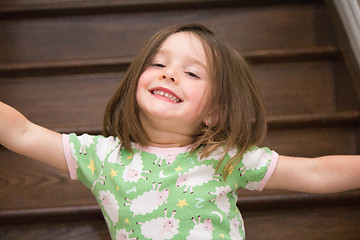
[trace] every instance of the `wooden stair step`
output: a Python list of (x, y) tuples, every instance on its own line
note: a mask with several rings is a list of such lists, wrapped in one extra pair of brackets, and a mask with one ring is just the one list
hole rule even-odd
[[(0, 72), (3, 78), (11, 75), (20, 76), (22, 72), (26, 72), (30, 76), (35, 74), (38, 75), (42, 73), (48, 73), (53, 70), (53, 74), (59, 73), (64, 74), (64, 71), (70, 73), (70, 72), (79, 74), (83, 72), (89, 73), (94, 72), (113, 72), (126, 71), (133, 60), (133, 57), (112, 57), (108, 58), (96, 58), (76, 59), (72, 59), (49, 61), (6, 63), (0, 63)], [(327, 61), (341, 58), (341, 53), (338, 48), (330, 45), (326, 46), (322, 46), (309, 48), (275, 49), (258, 50), (242, 52), (243, 57), (253, 65), (270, 63), (291, 62), (316, 61), (326, 60)]]
[[(125, 11), (150, 11), (156, 9), (162, 9), (185, 8), (191, 7), (204, 8), (218, 8), (224, 6), (235, 6), (239, 7), (275, 5), (283, 4), (285, 2), (281, 0), (268, 0), (265, 2), (261, 0), (229, 0), (225, 1), (211, 0), (150, 0), (152, 1), (144, 0), (134, 0), (130, 1), (126, 0), (113, 0), (99, 1), (93, 0), (73, 1), (75, 0), (63, 1), (52, 0), (44, 1), (33, 1), (29, 3), (28, 1), (17, 1), (5, 0), (0, 3), (0, 14), (18, 14), (31, 13), (38, 14), (42, 12), (47, 12), (51, 11), (54, 15), (54, 12), (59, 11), (64, 12), (68, 10), (75, 11), (79, 14), (79, 11), (86, 12), (101, 12), (105, 10), (112, 11), (119, 9)], [(291, 4), (305, 4), (309, 3), (314, 4), (322, 2), (318, 0), (294, 0), (289, 3)]]

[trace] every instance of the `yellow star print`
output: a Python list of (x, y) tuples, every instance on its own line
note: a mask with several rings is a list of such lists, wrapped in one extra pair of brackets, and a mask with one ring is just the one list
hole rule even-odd
[(221, 237), (224, 238), (225, 238), (225, 235), (224, 234), (220, 234)]
[(233, 171), (233, 166), (230, 166), (229, 171), (229, 175), (231, 175)]
[(109, 174), (111, 175), (111, 179), (113, 179), (114, 176), (119, 176), (117, 175), (118, 171), (114, 171), (112, 167), (111, 169), (111, 172)]
[(130, 222), (129, 219), (126, 218), (124, 221), (125, 223), (129, 223)]
[(176, 168), (174, 169), (177, 171), (179, 171), (183, 169), (183, 168), (180, 167), (180, 165)]
[(91, 171), (93, 175), (96, 168), (95, 167), (94, 160), (90, 159), (90, 162), (88, 166), (87, 164), (87, 169), (88, 167)]
[(175, 206), (180, 206), (182, 209), (184, 205), (189, 205), (186, 203), (186, 199), (182, 200), (179, 200), (179, 203)]

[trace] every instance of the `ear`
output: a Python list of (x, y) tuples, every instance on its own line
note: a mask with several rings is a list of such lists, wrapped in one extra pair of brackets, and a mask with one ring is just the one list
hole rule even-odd
[(217, 125), (219, 118), (218, 120), (219, 115), (218, 117), (218, 111), (214, 110), (216, 111), (211, 111), (203, 120), (203, 122), (206, 126), (211, 127), (213, 127)]
[(210, 116), (206, 116), (203, 121), (204, 124), (209, 127), (211, 123), (211, 117)]

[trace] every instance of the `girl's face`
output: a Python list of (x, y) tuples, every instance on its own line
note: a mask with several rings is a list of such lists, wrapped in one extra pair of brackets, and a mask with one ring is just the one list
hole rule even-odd
[(145, 128), (149, 126), (166, 129), (171, 128), (181, 130), (183, 134), (193, 135), (203, 120), (207, 115), (209, 108), (208, 104), (210, 96), (210, 80), (205, 52), (202, 43), (196, 34), (188, 32), (179, 32), (168, 37), (163, 43), (154, 57), (141, 75), (138, 82), (136, 96), (137, 102), (140, 108), (140, 114), (141, 120)]

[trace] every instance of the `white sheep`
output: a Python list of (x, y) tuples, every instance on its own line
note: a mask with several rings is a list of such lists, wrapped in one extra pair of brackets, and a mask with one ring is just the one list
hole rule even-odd
[(258, 188), (259, 184), (259, 182), (254, 182), (248, 181), (247, 186), (246, 184), (245, 189), (250, 190), (256, 190)]
[(222, 157), (224, 153), (224, 148), (222, 147), (218, 147), (220, 148), (215, 149), (211, 154), (207, 156), (202, 158), (200, 157), (200, 153), (197, 154), (199, 161), (212, 160), (210, 159), (220, 160)]
[(227, 216), (230, 210), (230, 204), (229, 199), (227, 195), (230, 191), (231, 193), (231, 189), (229, 185), (217, 187), (214, 189), (217, 191), (213, 192), (209, 192), (209, 194), (217, 195), (215, 199), (208, 200), (211, 202), (215, 201), (215, 205), (222, 211), (225, 212), (225, 213)]
[(151, 171), (143, 171), (143, 164), (140, 153), (135, 153), (137, 154), (134, 154), (133, 158), (130, 164), (125, 167), (122, 177), (123, 178), (125, 182), (139, 182), (137, 181), (141, 178), (146, 180), (148, 179), (140, 174), (147, 173), (151, 173)]
[(101, 191), (100, 190), (98, 199), (100, 199), (101, 203), (101, 204), (114, 225), (119, 221), (119, 216), (118, 211), (119, 209), (118, 202), (116, 199), (114, 194), (110, 193), (109, 189), (105, 191)]
[(167, 214), (167, 209), (165, 209), (164, 212), (164, 217), (159, 217), (155, 219), (153, 219), (144, 223), (137, 222), (138, 225), (141, 225), (141, 233), (142, 233), (144, 237), (154, 240), (161, 240), (172, 239), (177, 233), (178, 235), (178, 230), (180, 221), (174, 217), (177, 211), (173, 211), (171, 216), (168, 219)]
[(158, 163), (159, 161), (159, 164), (157, 165), (161, 166), (164, 159), (165, 161), (168, 165), (172, 164), (175, 160), (177, 156), (178, 155), (168, 154), (156, 154), (157, 158), (153, 163), (154, 164)]
[(182, 174), (180, 172), (176, 183), (176, 187), (182, 187), (186, 185), (185, 190), (184, 188), (184, 193), (187, 192), (187, 189), (190, 188), (190, 193), (193, 193), (193, 187), (198, 186), (200, 186), (212, 180), (218, 181), (222, 181), (219, 179), (214, 178), (216, 177), (220, 177), (220, 175), (214, 175), (215, 171), (215, 170), (212, 165), (204, 165), (204, 164), (200, 166), (195, 166), (195, 167), (188, 170), (189, 171)]
[[(236, 217), (230, 220), (230, 230), (229, 234), (232, 240), (242, 240), (244, 239), (242, 235), (241, 237), (240, 234), (239, 227), (241, 222)], [(243, 224), (242, 226), (243, 231), (244, 233)]]
[(271, 159), (271, 155), (267, 154), (265, 150), (259, 148), (259, 149), (251, 151), (246, 152), (243, 157), (242, 162), (245, 166), (241, 168), (238, 169), (241, 173), (242, 171), (241, 175), (244, 175), (247, 170), (252, 170), (259, 169), (265, 166), (269, 165), (269, 160)]
[(90, 145), (93, 143), (93, 136), (91, 136), (87, 134), (84, 134), (80, 136), (79, 135), (78, 140), (79, 140), (81, 145), (79, 150), (79, 154), (83, 154), (86, 155), (86, 148), (91, 146)]
[(238, 149), (236, 148), (231, 148), (228, 152), (228, 153), (230, 157), (231, 158), (235, 156), (238, 152)]
[(211, 240), (212, 238), (212, 232), (214, 229), (212, 225), (212, 222), (210, 218), (207, 218), (202, 224), (201, 222), (201, 218), (202, 217), (198, 216), (198, 223), (193, 217), (192, 220), (195, 224), (194, 228), (189, 231), (189, 235), (186, 238), (186, 240), (196, 240), (200, 239), (205, 240)]
[(132, 200), (125, 198), (125, 200), (130, 202), (131, 203), (126, 203), (123, 205), (128, 206), (130, 205), (130, 212), (131, 210), (133, 212), (133, 216), (138, 215), (144, 215), (148, 213), (150, 213), (159, 208), (163, 203), (167, 203), (167, 200), (169, 195), (169, 191), (168, 189), (164, 189), (160, 191), (159, 190), (161, 183), (158, 184), (156, 189), (156, 185), (157, 184), (153, 183), (153, 189), (138, 196), (136, 199)]
[(107, 160), (107, 161), (111, 163), (115, 163), (121, 165), (122, 167), (123, 163), (121, 161), (121, 146), (123, 145), (119, 144), (115, 149), (115, 150), (112, 151)]
[(95, 148), (99, 159), (102, 162), (104, 162), (109, 153), (110, 153), (120, 145), (120, 143), (118, 139), (111, 136), (110, 137), (104, 138), (99, 138)]
[(124, 229), (117, 230), (116, 235), (116, 240), (136, 240), (139, 238), (135, 237), (131, 238), (128, 236), (134, 232), (132, 229), (130, 232), (125, 231), (127, 230), (123, 228)]

